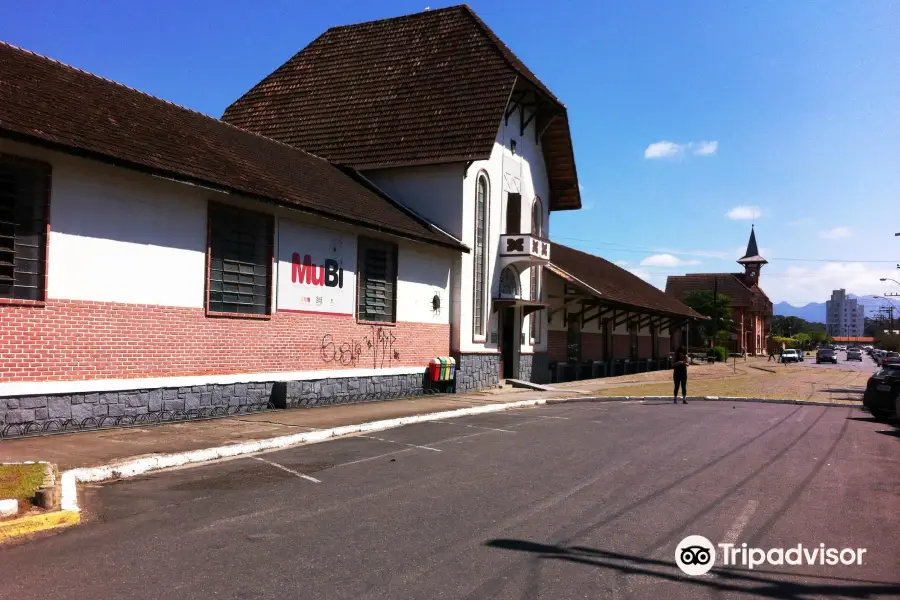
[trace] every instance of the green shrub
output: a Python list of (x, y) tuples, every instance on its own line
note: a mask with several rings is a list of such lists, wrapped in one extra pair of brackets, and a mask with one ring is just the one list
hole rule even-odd
[(721, 362), (726, 361), (728, 356), (728, 350), (724, 347), (720, 346), (716, 346), (707, 350), (707, 357), (714, 357), (716, 361)]

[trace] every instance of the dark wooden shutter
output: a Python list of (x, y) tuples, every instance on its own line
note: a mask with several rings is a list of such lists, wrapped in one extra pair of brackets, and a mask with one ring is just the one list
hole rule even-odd
[(395, 245), (387, 243), (360, 239), (360, 268), (361, 274), (359, 288), (359, 319), (383, 322), (395, 322), (396, 288), (396, 262), (397, 250)]
[(13, 158), (0, 158), (0, 297), (38, 301), (44, 299), (46, 259), (46, 237), (47, 223), (46, 214), (50, 166), (30, 161)]
[(214, 313), (264, 315), (269, 313), (271, 288), (271, 269), (273, 246), (273, 218), (269, 215), (211, 203), (209, 209), (210, 233), (209, 310)]

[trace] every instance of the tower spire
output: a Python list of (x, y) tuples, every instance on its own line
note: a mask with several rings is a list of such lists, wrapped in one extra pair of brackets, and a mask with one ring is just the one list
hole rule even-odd
[(745, 255), (740, 259), (737, 262), (741, 264), (753, 263), (762, 264), (767, 264), (768, 261), (759, 255), (759, 252), (757, 242), (755, 235), (755, 226), (752, 225), (749, 239)]

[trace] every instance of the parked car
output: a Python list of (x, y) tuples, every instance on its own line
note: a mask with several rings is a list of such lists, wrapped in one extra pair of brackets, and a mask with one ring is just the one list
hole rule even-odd
[(869, 378), (863, 399), (863, 404), (871, 413), (876, 420), (885, 421), (897, 414), (897, 400), (900, 395), (900, 366), (889, 366), (881, 369)]
[(849, 361), (853, 360), (861, 362), (863, 360), (862, 353), (858, 348), (851, 348), (847, 351), (846, 360)]
[(816, 357), (816, 364), (827, 362), (838, 364), (837, 354), (834, 349), (830, 348), (822, 348), (817, 351)]
[(805, 359), (805, 351), (801, 349), (797, 349), (798, 356), (798, 360), (802, 363)]
[(876, 349), (873, 354), (873, 358), (877, 366), (881, 367), (881, 361), (884, 355), (884, 351), (879, 349)]
[(900, 365), (900, 353), (892, 351), (890, 352), (886, 352), (882, 358), (881, 366), (885, 367), (889, 366)]
[(781, 363), (795, 362), (799, 362), (800, 358), (799, 359), (798, 351), (794, 349), (785, 349), (781, 356)]

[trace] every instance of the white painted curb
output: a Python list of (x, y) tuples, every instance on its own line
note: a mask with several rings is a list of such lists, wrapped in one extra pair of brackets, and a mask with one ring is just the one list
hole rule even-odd
[(61, 473), (61, 506), (63, 510), (78, 511), (77, 482), (97, 482), (112, 479), (121, 479), (133, 477), (152, 471), (275, 449), (304, 444), (320, 442), (333, 438), (361, 432), (384, 430), (418, 422), (432, 421), (547, 404), (546, 398), (507, 403), (493, 404), (384, 420), (301, 433), (213, 448), (145, 457), (97, 467), (72, 469)]
[(6, 499), (0, 500), (0, 517), (3, 517), (15, 515), (18, 513), (18, 503), (17, 499), (13, 498), (14, 499)]

